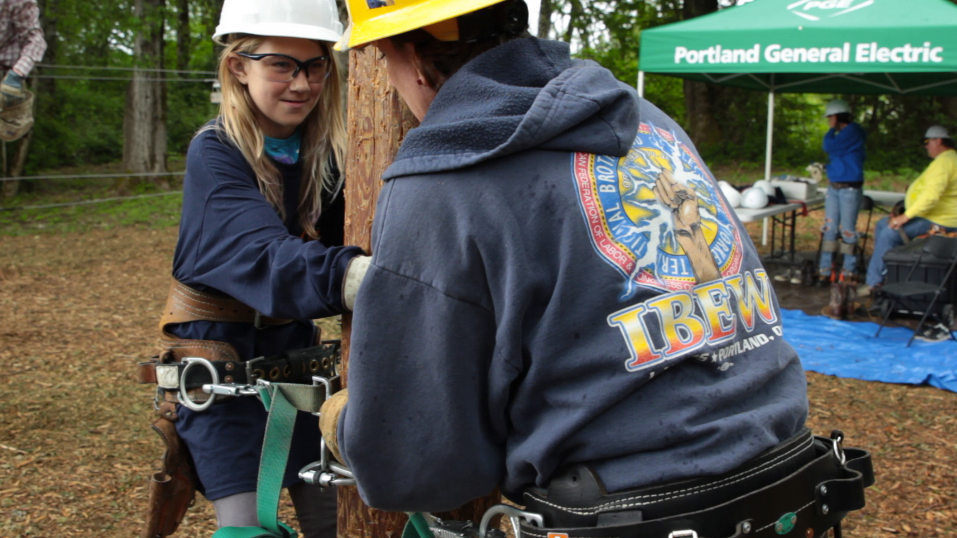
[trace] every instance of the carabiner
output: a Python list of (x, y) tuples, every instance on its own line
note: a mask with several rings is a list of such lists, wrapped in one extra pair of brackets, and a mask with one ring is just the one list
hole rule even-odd
[(490, 524), (492, 519), (495, 515), (501, 514), (509, 517), (514, 532), (515, 538), (521, 538), (521, 523), (519, 518), (525, 519), (530, 524), (541, 529), (544, 525), (543, 517), (539, 514), (520, 510), (512, 506), (503, 504), (499, 504), (491, 507), (485, 512), (480, 523), (479, 530), (479, 538), (487, 538)]

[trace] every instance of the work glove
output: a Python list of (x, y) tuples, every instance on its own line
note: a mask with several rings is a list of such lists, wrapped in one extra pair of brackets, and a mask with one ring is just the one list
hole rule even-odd
[(17, 105), (25, 101), (27, 97), (23, 87), (23, 78), (11, 69), (0, 83), (0, 99), (3, 99), (0, 103), (0, 110)]
[(337, 461), (343, 462), (339, 447), (337, 436), (337, 428), (340, 415), (348, 400), (348, 389), (343, 389), (333, 395), (323, 403), (320, 409), (319, 428), (328, 448)]
[(354, 307), (357, 294), (367, 271), (370, 265), (371, 256), (359, 255), (352, 259), (347, 267), (346, 275), (343, 279), (342, 292), (342, 300), (343, 304), (347, 310), (352, 311)]

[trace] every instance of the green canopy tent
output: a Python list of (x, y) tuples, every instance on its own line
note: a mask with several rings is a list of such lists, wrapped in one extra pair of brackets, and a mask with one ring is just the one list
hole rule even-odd
[(957, 95), (957, 5), (944, 0), (756, 0), (750, 3), (681, 22), (642, 31), (638, 81), (639, 95), (643, 95), (644, 73), (653, 73), (769, 92), (765, 177), (770, 178), (774, 103), (774, 93), (842, 93), (867, 94)]

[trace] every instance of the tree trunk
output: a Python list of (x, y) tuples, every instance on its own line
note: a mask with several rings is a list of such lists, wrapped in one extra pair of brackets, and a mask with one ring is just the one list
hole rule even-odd
[(176, 29), (177, 37), (177, 54), (176, 58), (177, 64), (177, 69), (184, 71), (189, 69), (191, 36), (190, 29), (190, 16), (189, 8), (190, 0), (177, 0), (177, 25)]
[[(41, 15), (40, 22), (47, 47), (43, 57), (43, 62), (52, 65), (57, 65), (58, 42), (57, 37), (57, 16), (59, 4), (59, 0), (42, 0), (38, 3)], [(56, 79), (44, 79), (39, 81), (39, 90), (45, 97), (42, 101), (46, 103), (54, 103), (56, 98)], [(45, 105), (40, 113), (45, 113), (50, 107)]]
[[(211, 36), (215, 33), (215, 29), (218, 24), (220, 18), (224, 0), (206, 0), (205, 5), (205, 15), (204, 19), (206, 30), (205, 35)], [(210, 39), (208, 41), (212, 47), (214, 62), (213, 70), (218, 64), (219, 51), (223, 48)]]
[(551, 26), (551, 16), (553, 12), (553, 0), (541, 0), (538, 23), (537, 36), (542, 39), (548, 39)]
[[(162, 174), (166, 172), (166, 88), (163, 73), (135, 69), (127, 94), (124, 122), (124, 146), (123, 159), (125, 167), (129, 172)], [(143, 25), (135, 37), (134, 52), (139, 67), (162, 67), (164, 50), (162, 9), (166, 0), (135, 0), (135, 12)], [(169, 189), (169, 184), (165, 177), (158, 175), (152, 180), (162, 188)], [(128, 180), (120, 180), (118, 190), (122, 193), (128, 190)]]
[[(345, 227), (345, 243), (361, 246), (367, 253), (371, 253), (371, 227), (377, 199), (381, 186), (381, 174), (392, 161), (403, 137), (417, 122), (388, 81), (384, 60), (378, 60), (375, 50), (353, 51), (349, 54), (348, 119), (349, 148), (344, 170), (348, 179), (345, 189), (346, 212)], [(339, 487), (338, 538), (399, 537), (407, 520), (406, 514), (378, 511), (365, 506), (354, 487)], [(444, 518), (477, 520), (488, 507), (498, 502), (498, 496), (489, 496), (475, 501), (449, 514), (440, 514)], [(347, 386), (351, 327), (351, 315), (344, 313), (342, 329), (342, 383)]]
[[(706, 83), (686, 80), (684, 84), (684, 93), (686, 109), (686, 126), (688, 134), (699, 148), (706, 148), (720, 143), (723, 138), (719, 123), (715, 114), (715, 105), (720, 90), (714, 86)], [(718, 9), (718, 0), (685, 0), (682, 10), (683, 19), (688, 19), (714, 12)]]

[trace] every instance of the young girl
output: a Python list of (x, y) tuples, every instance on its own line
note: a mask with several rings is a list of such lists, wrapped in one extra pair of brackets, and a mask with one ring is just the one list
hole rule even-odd
[[(281, 6), (267, 0), (226, 0), (214, 39), (225, 46), (219, 62), (222, 102), (219, 116), (200, 130), (189, 147), (180, 232), (173, 262), (173, 286), (162, 325), (169, 356), (243, 361), (316, 345), (317, 335), (312, 319), (338, 314), (346, 309), (342, 289), (349, 264), (362, 251), (357, 247), (341, 246), (343, 218), (342, 179), (335, 164), (343, 162), (345, 130), (341, 109), (341, 82), (331, 44), (339, 38), (342, 30), (334, 0), (295, 2)], [(256, 526), (256, 483), (266, 418), (262, 404), (254, 398), (227, 398), (200, 412), (177, 405), (174, 417), (176, 430), (191, 455), (201, 491), (214, 503), (219, 526)], [(300, 412), (283, 486), (289, 489), (304, 537), (335, 536), (335, 489), (322, 493), (300, 482), (295, 472), (307, 463), (319, 460), (320, 441), (314, 416)], [(186, 323), (169, 313), (176, 308), (192, 316)], [(216, 311), (238, 311), (238, 315), (217, 315)]]

